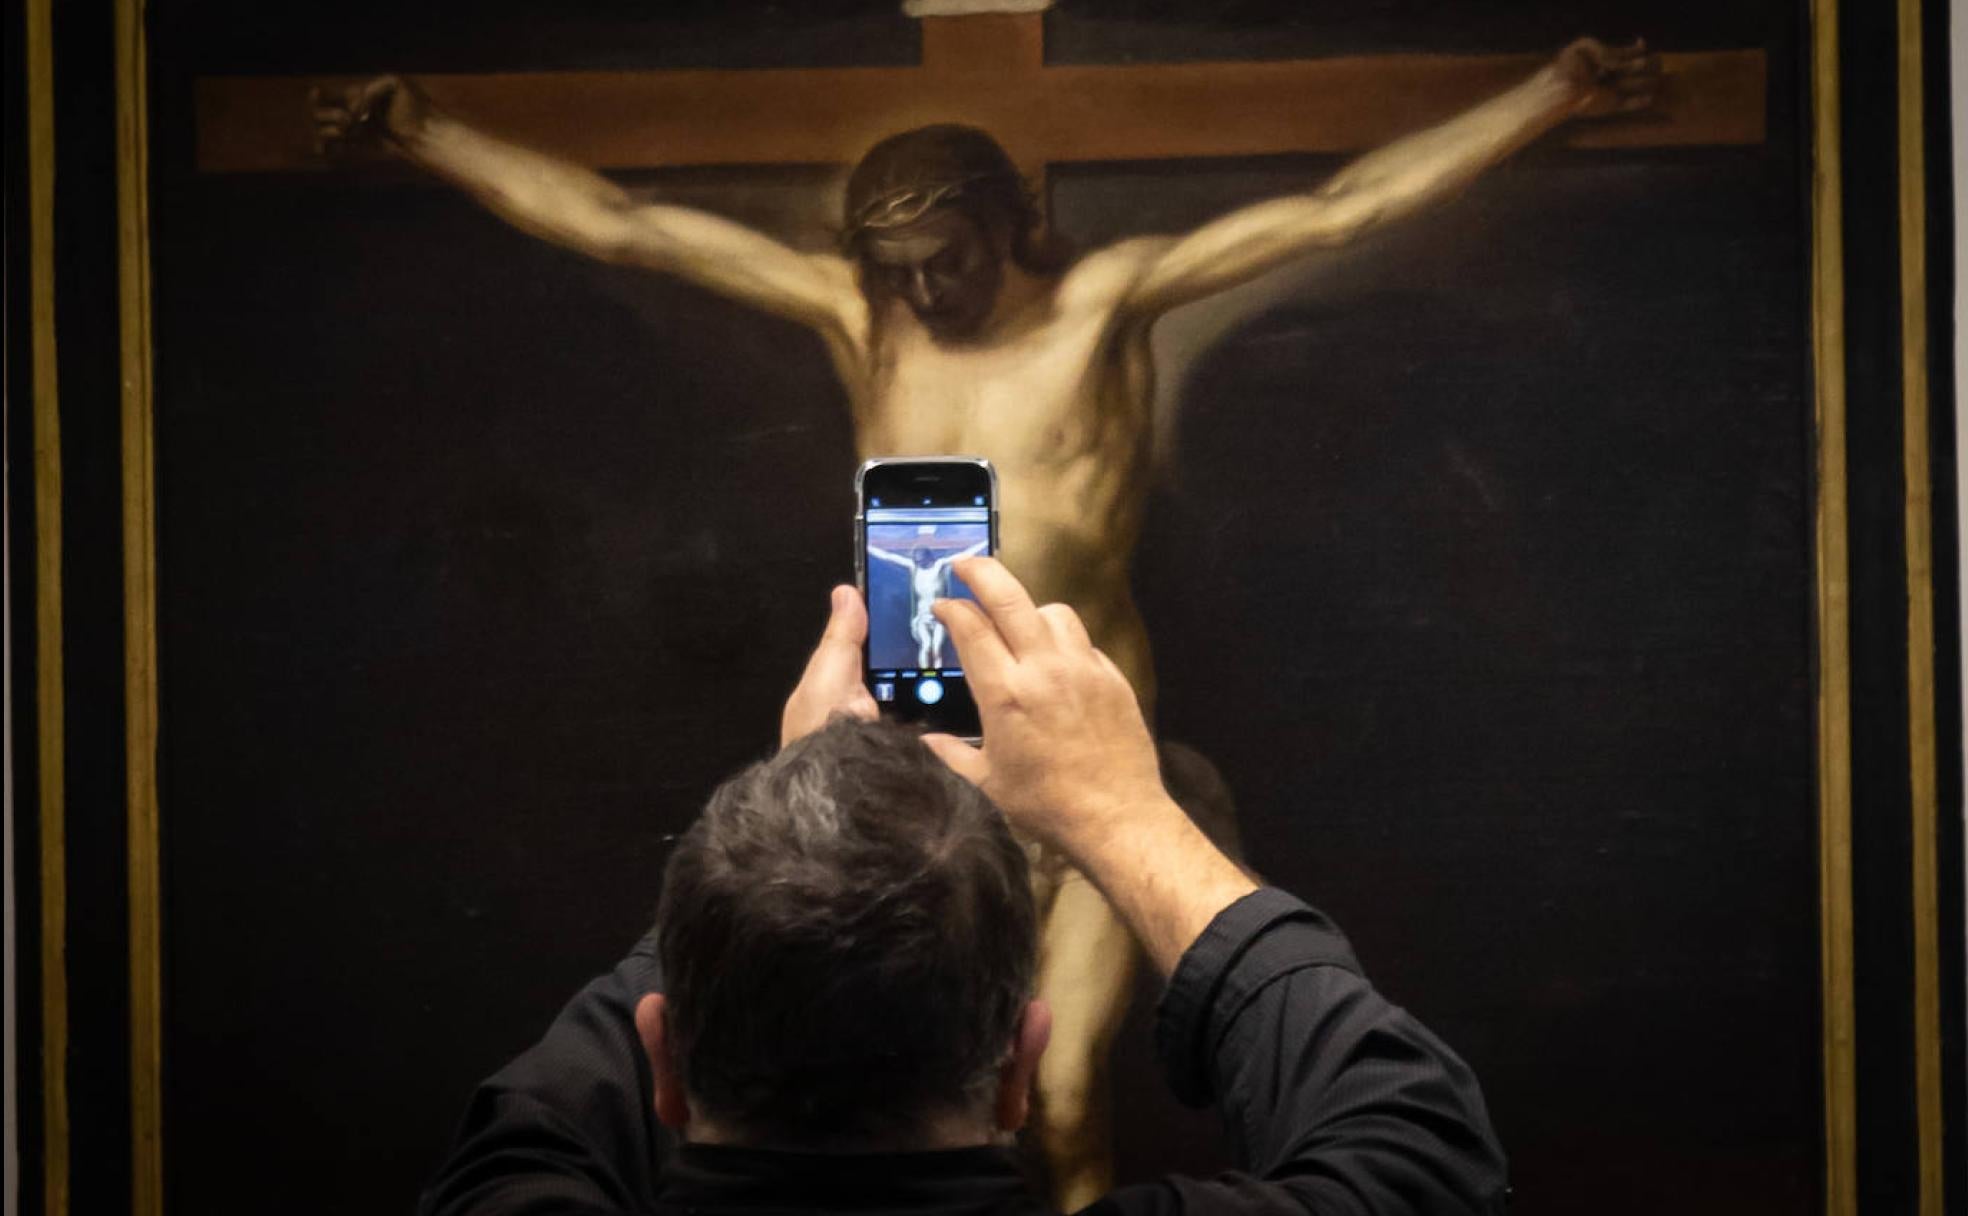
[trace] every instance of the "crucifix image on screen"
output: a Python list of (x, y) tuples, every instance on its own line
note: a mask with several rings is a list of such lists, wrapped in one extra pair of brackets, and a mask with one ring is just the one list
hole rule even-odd
[(988, 552), (988, 520), (954, 518), (944, 523), (927, 518), (934, 511), (912, 512), (924, 518), (903, 522), (869, 522), (867, 542), (867, 573), (870, 626), (868, 661), (870, 669), (926, 671), (944, 671), (958, 664), (945, 627), (931, 612), (937, 598), (974, 597), (952, 569), (958, 559)]

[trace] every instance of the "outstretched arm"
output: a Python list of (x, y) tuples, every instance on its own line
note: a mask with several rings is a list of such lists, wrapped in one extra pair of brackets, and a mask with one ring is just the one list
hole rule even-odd
[(384, 147), (467, 191), (500, 217), (530, 233), (598, 259), (672, 273), (742, 301), (844, 338), (856, 334), (861, 298), (850, 265), (838, 256), (804, 254), (746, 227), (692, 208), (638, 202), (615, 183), (585, 168), (496, 139), (442, 112), (410, 81), (386, 76), (315, 100), (315, 123), (324, 151), (364, 144)]
[(981, 540), (967, 548), (939, 559), (936, 566), (939, 572), (946, 570), (955, 562), (971, 557), (982, 555), (989, 547), (989, 540)]
[(913, 571), (916, 565), (911, 559), (894, 552), (870, 546), (867, 550), (868, 555), (872, 558), (900, 566)]
[(1318, 190), (1245, 207), (1179, 238), (1131, 242), (1114, 251), (1135, 260), (1122, 311), (1140, 319), (1225, 289), (1305, 253), (1342, 244), (1456, 191), (1482, 172), (1568, 118), (1629, 112), (1651, 106), (1658, 89), (1660, 67), (1641, 42), (1615, 49), (1583, 38), (1522, 84), (1438, 126), (1398, 140), (1353, 162)]

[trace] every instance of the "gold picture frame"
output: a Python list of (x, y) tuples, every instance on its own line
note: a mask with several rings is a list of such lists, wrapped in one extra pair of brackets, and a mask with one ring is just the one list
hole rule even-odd
[[(164, 1210), (162, 938), (158, 745), (157, 588), (145, 10), (138, 0), (115, 0), (122, 416), (132, 1178), (131, 1216), (159, 1216)], [(1815, 504), (1818, 674), (1817, 762), (1827, 1216), (1858, 1212), (1852, 874), (1851, 688), (1838, 0), (1812, 0), (1812, 265), (1818, 496)], [(52, 0), (26, 3), (36, 563), (42, 1167), (46, 1216), (69, 1216), (61, 450), (55, 328)], [(1921, 1216), (1943, 1212), (1938, 817), (1920, 0), (1898, 0), (1902, 368), (1917, 1085)]]

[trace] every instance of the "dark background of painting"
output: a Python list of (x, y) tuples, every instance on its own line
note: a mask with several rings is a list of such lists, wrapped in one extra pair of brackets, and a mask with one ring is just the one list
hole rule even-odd
[[(1771, 140), (1761, 149), (1590, 155), (1539, 147), (1434, 214), (1340, 257), (1234, 327), (1187, 370), (1173, 464), (1154, 494), (1135, 581), (1159, 654), (1162, 730), (1215, 760), (1238, 798), (1246, 844), (1268, 874), (1336, 915), (1381, 986), (1453, 1042), (1482, 1075), (1525, 1211), (1805, 1211), (1820, 1187), (1805, 209), (1797, 147), (1797, 15), (1776, 4), (1373, 4), (1315, 17), (1290, 4), (1066, 4), (1048, 23), (1053, 57), (1088, 61), (1555, 48), (1576, 33), (1645, 34), (1663, 50), (1763, 46), (1772, 57)], [(720, 776), (769, 748), (779, 700), (819, 625), (826, 586), (850, 576), (851, 436), (817, 341), (682, 284), (597, 268), (510, 231), (449, 192), (385, 174), (202, 178), (190, 170), (189, 83), (197, 73), (908, 62), (912, 28), (890, 5), (678, 6), (656, 19), (620, 6), (347, 5), (315, 15), (240, 4), (164, 3), (155, 14), (158, 538), (164, 797), (168, 1203), (187, 1212), (408, 1207), (477, 1079), (532, 1039), (575, 985), (610, 964), (645, 925), (664, 846)], [(1051, 194), (1062, 228), (1087, 241), (1190, 225), (1235, 203), (1318, 182), (1336, 162), (1314, 158), (1060, 168)], [(1141, 1017), (1121, 1048), (1123, 1175), (1222, 1165), (1210, 1124), (1161, 1098)], [(742, 213), (813, 193), (816, 172), (636, 177)]]

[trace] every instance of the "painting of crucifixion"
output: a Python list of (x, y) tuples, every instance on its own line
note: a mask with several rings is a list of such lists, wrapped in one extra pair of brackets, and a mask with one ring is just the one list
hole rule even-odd
[[(845, 496), (855, 462), (877, 456), (959, 453), (989, 457), (1000, 472), (1003, 558), (1040, 599), (1072, 604), (1163, 727), (1171, 786), (1204, 819), (1238, 818), (1253, 866), (1320, 873), (1344, 900), (1436, 882), (1372, 847), (1383, 826), (1345, 815), (1323, 856), (1291, 808), (1404, 780), (1463, 803), (1496, 718), (1480, 663), (1505, 671), (1506, 701), (1618, 649), (1588, 622), (1620, 603), (1624, 582), (1580, 588), (1549, 572), (1589, 496), (1636, 467), (1659, 471), (1698, 442), (1650, 430), (1675, 391), (1668, 360), (1647, 366), (1649, 401), (1626, 404), (1639, 357), (1607, 353), (1692, 307), (1659, 267), (1699, 257), (1668, 242), (1671, 222), (1709, 226), (1733, 250), (1782, 173), (1754, 159), (1791, 131), (1767, 110), (1770, 39), (1674, 37), (1677, 18), (1567, 27), (1496, 50), (1458, 31), (1441, 52), (1360, 30), (1336, 53), (1189, 60), (1175, 43), (1088, 63), (1086, 45), (1154, 36), (1155, 17), (1076, 26), (1072, 5), (921, 3), (887, 17), (915, 46), (905, 62), (491, 69), (384, 56), (318, 70), (188, 75), (186, 112), (196, 124), (186, 198), (253, 210), (252, 230), (320, 241), (302, 325), (239, 362), (296, 382), (283, 420), (319, 441), (268, 511), (317, 547), (282, 551), (291, 578), (335, 568), (334, 594), (394, 604), (381, 636), (329, 635), (310, 656), (350, 705), (325, 728), (356, 743), (380, 717), (426, 737), (514, 721), (571, 772), (529, 784), (556, 807), (548, 830), (461, 752), (426, 776), (370, 774), (377, 805), (408, 808), (439, 770), (482, 794), (493, 828), (425, 828), (459, 876), (432, 923), (487, 914), (470, 874), (491, 855), (549, 836), (586, 868), (602, 846), (589, 804), (700, 796), (714, 769), (759, 747), (739, 735), (803, 640), (787, 587), (823, 588), (851, 566)], [(1125, 933), (1090, 884), (1056, 864), (1038, 866), (1047, 921), (1040, 983), (1055, 1012), (1034, 1142), (1068, 1211), (1130, 1176), (1127, 1022), (1141, 981)], [(218, 256), (226, 225), (205, 216), (179, 227), (178, 276), (250, 333), (264, 321), (236, 302), (258, 271)], [(1578, 546), (1630, 546), (1622, 579), (1646, 568), (1652, 526), (1610, 506), (1586, 512)], [(692, 766), (611, 780), (606, 740), (696, 752)], [(1775, 305), (1759, 338), (1715, 347), (1730, 376), (1783, 361)], [(369, 402), (318, 402), (307, 385), (330, 364), (368, 369)], [(1668, 199), (1694, 211), (1648, 231), (1653, 264), (1611, 227)], [(186, 325), (182, 375), (224, 385), (211, 334)], [(1460, 866), (1476, 829), (1463, 825), (1413, 854)], [(1296, 770), (1330, 747), (1359, 784)], [(1368, 652), (1394, 677), (1329, 683)], [(1237, 21), (1198, 10), (1189, 21), (1238, 46)], [(1439, 694), (1461, 717), (1435, 734), (1424, 708)], [(220, 407), (186, 389), (186, 427)], [(1565, 267), (1533, 286), (1511, 259)], [(183, 570), (206, 564), (186, 523)], [(1442, 751), (1418, 761), (1401, 748), (1439, 737)], [(1609, 382), (1556, 384), (1585, 365)], [(1558, 371), (1517, 371), (1542, 349)]]
[[(1149, 642), (1128, 579), (1148, 486), (1155, 375), (1148, 334), (1160, 315), (1408, 216), (1564, 121), (1642, 112), (1653, 104), (1660, 67), (1640, 43), (1619, 49), (1584, 38), (1507, 91), (1357, 160), (1314, 192), (1250, 205), (1185, 235), (1133, 238), (1072, 257), (1062, 235), (1042, 229), (1030, 186), (995, 137), (979, 127), (943, 122), (887, 135), (860, 159), (847, 178), (839, 253), (807, 254), (693, 208), (637, 200), (584, 165), (507, 142), (441, 110), (411, 81), (386, 77), (325, 98), (315, 112), (326, 151), (355, 140), (387, 148), (463, 188), (517, 227), (593, 257), (676, 275), (817, 330), (846, 389), (860, 457), (981, 453), (1000, 470), (1004, 560), (1040, 601), (1071, 604), (1153, 713)], [(1070, 872), (1047, 884), (1042, 991), (1055, 1013), (1055, 1043), (1041, 1067), (1040, 1133), (1063, 1207), (1080, 1208), (1110, 1189), (1104, 1063), (1131, 982), (1123, 928), (1090, 884)], [(1028, 14), (1012, 30), (1036, 29)]]

